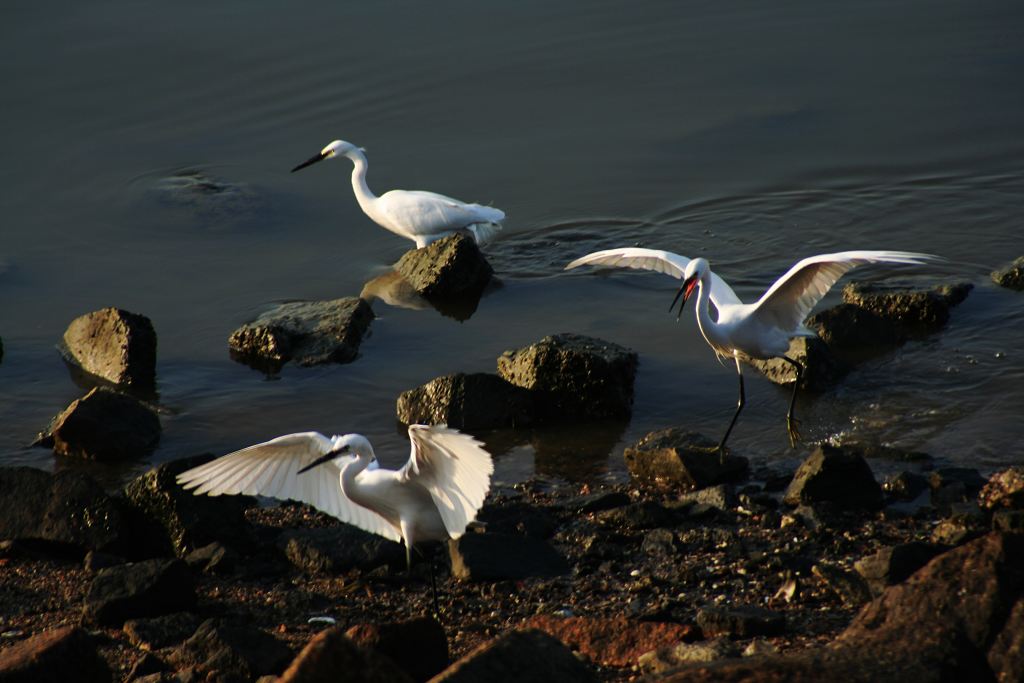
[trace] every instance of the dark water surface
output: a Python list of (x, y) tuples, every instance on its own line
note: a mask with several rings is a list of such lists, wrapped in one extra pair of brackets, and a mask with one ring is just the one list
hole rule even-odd
[[(922, 282), (940, 278), (971, 279), (977, 286), (943, 333), (867, 362), (833, 391), (797, 406), (808, 439), (847, 434), (929, 452), (941, 461), (990, 469), (1024, 460), (1024, 295), (992, 286), (987, 272), (1024, 253), (1024, 5), (1019, 0), (954, 2), (569, 2), (179, 3), (114, 1), (93, 3), (13, 2), (0, 9), (0, 203), (3, 237), (0, 247), (0, 463), (66, 468), (48, 450), (24, 448), (51, 416), (82, 394), (54, 349), (68, 323), (77, 315), (113, 304), (151, 317), (159, 337), (158, 381), (164, 436), (152, 463), (206, 451), (219, 453), (294, 430), (361, 431), (391, 465), (404, 460), (408, 448), (393, 415), (398, 392), (450, 371), (492, 371), (499, 352), (563, 330), (591, 334), (634, 348), (641, 357), (634, 417), (628, 424), (485, 436), (499, 452), (498, 477), (514, 480), (536, 469), (569, 476), (622, 476), (621, 448), (652, 428), (681, 424), (718, 438), (736, 401), (734, 370), (718, 365), (688, 316), (679, 324), (666, 312), (674, 281), (639, 272), (561, 272), (566, 261), (594, 249), (638, 244), (706, 257), (745, 299), (755, 297), (798, 257), (855, 248), (924, 250), (951, 259), (939, 268), (864, 271), (856, 276)], [(286, 171), (338, 137), (368, 148), (371, 189), (427, 189), (500, 207), (509, 214), (505, 232), (486, 250), (502, 281), (467, 321), (375, 303), (376, 320), (355, 364), (286, 369), (274, 380), (230, 360), (225, 339), (233, 329), (278, 301), (353, 296), (412, 245), (367, 220), (351, 195), (348, 161), (323, 164), (292, 176)], [(797, 457), (784, 440), (785, 390), (751, 377), (746, 410), (730, 443), (757, 461)], [(148, 467), (142, 461), (114, 470), (90, 468), (113, 479)], [(224, 183), (218, 192), (195, 185), (196, 174)]]

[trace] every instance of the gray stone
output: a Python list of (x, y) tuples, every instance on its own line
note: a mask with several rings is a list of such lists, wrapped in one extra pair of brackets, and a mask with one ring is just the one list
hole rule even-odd
[(545, 541), (524, 536), (496, 533), (469, 533), (448, 542), (453, 577), (466, 581), (489, 581), (518, 580), (536, 577), (552, 577), (567, 574), (570, 568), (564, 557)]
[[(789, 347), (785, 355), (801, 364), (804, 369), (801, 382), (801, 388), (816, 391), (821, 391), (837, 383), (849, 371), (849, 366), (834, 355), (827, 344), (820, 339), (812, 337), (795, 337), (790, 340)], [(796, 381), (796, 370), (791, 364), (780, 358), (774, 358), (763, 360), (746, 358), (745, 362), (761, 371), (767, 379), (778, 385), (790, 385)]]
[(882, 507), (882, 492), (867, 463), (860, 454), (838, 447), (823, 444), (817, 447), (798, 469), (784, 497), (784, 501), (790, 505), (830, 503), (842, 509), (853, 509), (876, 510)]
[(98, 572), (91, 584), (84, 602), (82, 622), (102, 626), (121, 627), (126, 620), (137, 617), (157, 616), (189, 608), (195, 604), (196, 597), (193, 579), (186, 565), (179, 560), (161, 560), (157, 559), (111, 567)]
[(355, 568), (368, 570), (384, 565), (405, 567), (404, 549), (401, 545), (350, 525), (340, 525), (320, 528), (287, 530), (278, 536), (277, 545), (294, 566), (310, 574), (340, 574)]
[(286, 303), (262, 314), (254, 321), (246, 324), (234, 331), (228, 339), (233, 358), (248, 365), (273, 372), (290, 360), (304, 366), (334, 362), (347, 363), (355, 360), (360, 345), (374, 317), (370, 306), (360, 298), (350, 297), (327, 301)]
[(600, 420), (610, 418), (628, 418), (632, 412), (633, 386), (637, 363), (637, 354), (621, 346), (595, 338), (572, 334), (560, 334), (546, 337), (534, 344), (517, 350), (504, 352), (497, 362), (499, 375), (512, 384), (534, 392), (538, 418), (555, 419)]
[(426, 247), (408, 251), (395, 265), (395, 269), (418, 292), (427, 298), (446, 298), (480, 294), (494, 271), (480, 251), (474, 239), (465, 235), (456, 233), (436, 241)]
[(28, 467), (0, 467), (0, 538), (5, 539), (48, 542), (56, 545), (54, 550), (68, 552), (81, 558), (87, 550), (96, 550), (117, 553), (131, 550), (132, 531), (120, 502), (108, 496), (97, 482), (84, 473), (68, 470), (52, 474)]
[(625, 449), (624, 457), (631, 476), (636, 480), (652, 486), (690, 490), (706, 488), (723, 482), (739, 480), (747, 475), (749, 465), (746, 458), (733, 455), (727, 450), (723, 459), (715, 448), (715, 443), (699, 434), (680, 428), (670, 428), (651, 432), (631, 447)]
[(1002, 269), (995, 270), (991, 274), (992, 281), (1003, 287), (1018, 290), (1024, 290), (1024, 257), (1018, 257), (1008, 266)]
[(115, 308), (106, 308), (77, 317), (68, 327), (63, 336), (62, 350), (66, 358), (86, 372), (113, 383), (149, 391), (155, 388), (157, 338), (152, 324), (147, 317)]
[(706, 607), (698, 611), (696, 620), (707, 639), (719, 636), (729, 636), (739, 638), (748, 638), (756, 636), (774, 636), (785, 632), (785, 615), (758, 607)]
[(139, 400), (105, 387), (95, 387), (82, 398), (76, 400), (52, 420), (51, 424), (37, 439), (34, 445), (52, 447), (56, 454), (102, 461), (111, 461), (145, 457), (151, 454), (158, 444), (161, 432), (160, 422), (155, 412)]
[(943, 552), (946, 548), (939, 545), (915, 541), (887, 547), (856, 562), (854, 568), (864, 579), (874, 595), (879, 595), (889, 586), (903, 582), (932, 559)]
[(531, 392), (508, 382), (497, 375), (485, 373), (464, 374), (457, 373), (436, 378), (419, 387), (403, 392), (397, 400), (397, 418), (404, 424), (444, 424), (461, 429), (490, 429), (504, 427), (521, 427), (530, 425), (533, 421), (533, 401)]
[(255, 546), (252, 530), (244, 516), (244, 509), (252, 504), (252, 499), (246, 496), (220, 496), (194, 495), (193, 490), (186, 490), (176, 482), (176, 476), (188, 469), (213, 460), (211, 455), (202, 455), (165, 463), (145, 473), (125, 486), (125, 496), (146, 521), (150, 531), (144, 539), (149, 545), (158, 547), (160, 552), (173, 552), (181, 558), (196, 549), (217, 541), (244, 553)]
[(0, 650), (0, 680), (4, 683), (63, 683), (73, 681), (80, 683), (109, 683), (112, 679), (111, 670), (98, 652), (96, 639), (81, 628), (68, 626), (45, 631)]
[(209, 619), (200, 625), (193, 635), (180, 646), (169, 658), (178, 669), (190, 666), (206, 672), (216, 671), (223, 681), (251, 681), (262, 675), (281, 673), (291, 660), (292, 653), (286, 645), (271, 635), (247, 623)]
[(598, 680), (595, 674), (557, 639), (538, 630), (510, 631), (472, 651), (433, 679), (431, 683), (479, 683), (485, 681), (519, 681), (526, 682), (557, 681), (561, 683), (590, 683)]

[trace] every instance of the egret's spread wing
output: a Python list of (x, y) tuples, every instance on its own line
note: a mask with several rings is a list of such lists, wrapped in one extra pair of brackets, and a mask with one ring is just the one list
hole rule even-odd
[(493, 466), (491, 456), (476, 439), (444, 426), (411, 425), (408, 430), (412, 446), (410, 460), (400, 471), (401, 480), (415, 480), (428, 490), (450, 535), (456, 539), (463, 534), (468, 523), (474, 519), (489, 489)]
[(412, 234), (434, 234), (446, 231), (459, 230), (478, 223), (498, 223), (504, 219), (505, 215), (500, 209), (474, 204), (468, 204), (446, 196), (430, 192), (417, 191), (393, 190), (382, 195), (377, 202), (378, 208), (391, 222)]
[(753, 307), (753, 314), (766, 323), (787, 331), (796, 330), (803, 322), (813, 308), (845, 273), (856, 267), (872, 263), (922, 264), (939, 258), (928, 254), (894, 251), (848, 251), (814, 256), (801, 260), (773, 284)]
[[(635, 248), (618, 248), (595, 252), (573, 260), (566, 266), (567, 270), (583, 265), (600, 265), (647, 270), (663, 273), (678, 279), (682, 279), (686, 266), (692, 259), (667, 251), (633, 247)], [(742, 303), (728, 284), (712, 271), (711, 275), (710, 298), (713, 305), (720, 310), (722, 307)]]
[(355, 503), (346, 497), (340, 486), (340, 468), (335, 461), (326, 462), (298, 475), (298, 471), (332, 450), (332, 440), (314, 431), (287, 435), (245, 448), (179, 474), (176, 481), (187, 489), (195, 489), (193, 493), (213, 495), (238, 494), (257, 495), (302, 501), (345, 522), (395, 541), (401, 541), (401, 534), (380, 515)]

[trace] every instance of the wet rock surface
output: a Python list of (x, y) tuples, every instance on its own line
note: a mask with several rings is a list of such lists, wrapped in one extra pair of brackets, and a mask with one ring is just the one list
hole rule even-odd
[(825, 444), (817, 447), (798, 469), (786, 492), (784, 501), (792, 505), (823, 503), (830, 503), (846, 509), (878, 510), (883, 502), (881, 488), (875, 479), (868, 464), (858, 452)]
[(304, 366), (328, 363), (348, 363), (356, 359), (360, 345), (366, 334), (374, 317), (371, 307), (361, 298), (349, 297), (327, 301), (285, 303), (260, 315), (257, 319), (238, 328), (229, 336), (229, 346), (233, 358), (250, 366), (274, 373), (290, 360)]
[(549, 336), (530, 346), (504, 353), (498, 359), (498, 374), (512, 384), (534, 392), (536, 413), (539, 418), (590, 420), (628, 417), (632, 412), (633, 385), (637, 364), (637, 354), (621, 346), (595, 338), (574, 334), (559, 334)]
[(160, 421), (155, 412), (144, 403), (132, 397), (105, 387), (97, 387), (72, 403), (53, 419), (49, 427), (41, 433), (34, 445), (50, 447), (59, 455), (103, 461), (113, 461), (143, 458), (151, 454), (158, 444), (161, 432)]
[(530, 391), (514, 385), (497, 375), (485, 373), (457, 373), (436, 378), (419, 387), (403, 392), (397, 400), (397, 418), (404, 424), (446, 424), (457, 429), (490, 429), (502, 427), (521, 427), (530, 425), (534, 420), (533, 396)]
[(909, 335), (935, 332), (942, 328), (949, 319), (949, 310), (963, 302), (973, 288), (972, 284), (966, 282), (940, 285), (927, 289), (907, 289), (892, 285), (851, 282), (844, 286), (842, 292), (843, 300), (875, 314), (898, 325), (898, 329)]
[(157, 337), (151, 321), (144, 316), (115, 308), (106, 308), (77, 317), (68, 327), (63, 335), (62, 348), (66, 358), (86, 372), (116, 384), (147, 391), (154, 390), (156, 382), (156, 359)]
[(479, 249), (474, 239), (466, 235), (456, 233), (436, 241), (423, 248), (407, 251), (395, 265), (395, 270), (418, 292), (429, 299), (440, 299), (478, 295), (490, 280), (493, 270)]
[(992, 281), (1003, 287), (1018, 290), (1024, 290), (1024, 257), (1019, 257), (1006, 267), (992, 272), (991, 277)]
[(746, 475), (749, 467), (747, 459), (731, 454), (727, 449), (724, 460), (715, 448), (716, 443), (699, 434), (680, 428), (669, 428), (652, 432), (624, 451), (626, 463), (632, 477), (640, 482), (659, 487), (681, 488), (685, 490), (702, 489), (719, 483), (741, 479)]
[[(822, 339), (803, 337), (791, 338), (789, 347), (785, 355), (801, 364), (803, 368), (800, 387), (814, 391), (822, 391), (835, 384), (849, 371), (850, 367), (847, 363), (839, 359)], [(767, 379), (778, 385), (790, 385), (795, 382), (797, 377), (795, 368), (789, 363), (779, 358), (765, 359), (744, 359), (747, 363), (762, 372)]]

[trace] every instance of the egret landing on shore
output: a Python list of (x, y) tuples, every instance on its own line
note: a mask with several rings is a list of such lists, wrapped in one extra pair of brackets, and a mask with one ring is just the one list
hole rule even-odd
[(328, 437), (315, 432), (289, 434), (232, 453), (178, 475), (177, 482), (198, 495), (247, 494), (302, 501), (342, 521), (405, 545), (407, 564), (411, 569), (411, 549), (416, 542), (459, 538), (480, 509), (488, 491), (493, 468), (491, 457), (476, 439), (444, 426), (410, 425), (408, 431), (411, 443), (410, 460), (399, 470), (379, 469), (371, 443), (359, 433)]
[[(926, 254), (896, 251), (850, 251), (813, 256), (800, 261), (781, 277), (755, 303), (743, 304), (729, 285), (711, 270), (708, 261), (702, 258), (691, 259), (671, 252), (641, 248), (619, 248), (591, 253), (568, 263), (566, 270), (583, 265), (600, 265), (650, 270), (667, 274), (684, 281), (670, 307), (670, 312), (680, 297), (679, 316), (695, 288), (699, 290), (696, 311), (698, 326), (705, 340), (720, 358), (731, 357), (735, 362), (739, 383), (739, 396), (736, 410), (717, 448), (724, 458), (725, 444), (745, 403), (741, 358), (758, 359), (780, 358), (793, 365), (797, 374), (787, 414), (787, 429), (791, 444), (794, 448), (799, 439), (798, 425), (793, 413), (798, 388), (804, 369), (800, 363), (786, 355), (791, 337), (813, 337), (817, 334), (805, 326), (803, 322), (812, 309), (844, 274), (855, 267), (871, 263), (922, 264), (940, 259)], [(717, 310), (717, 319), (713, 320), (710, 315), (708, 302)]]
[(345, 156), (354, 163), (351, 179), (356, 199), (366, 215), (379, 225), (396, 234), (414, 241), (418, 249), (455, 232), (462, 232), (472, 235), (477, 244), (482, 244), (498, 232), (505, 217), (504, 212), (492, 207), (466, 203), (440, 194), (423, 191), (392, 190), (378, 197), (371, 192), (366, 181), (368, 162), (363, 150), (346, 141), (336, 140), (329, 144), (317, 155), (293, 168), (294, 172), (323, 160)]

